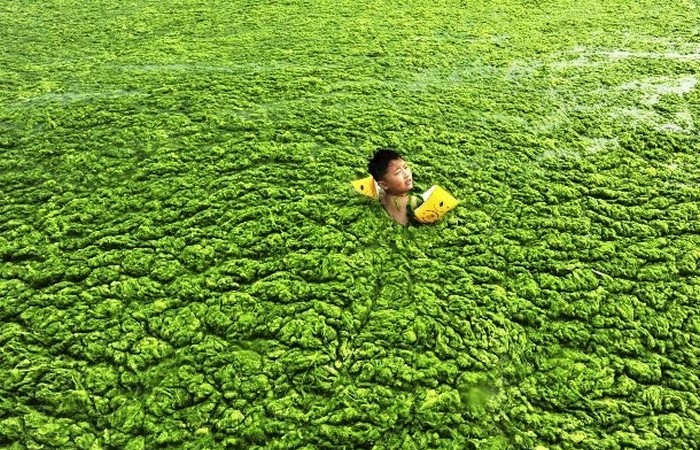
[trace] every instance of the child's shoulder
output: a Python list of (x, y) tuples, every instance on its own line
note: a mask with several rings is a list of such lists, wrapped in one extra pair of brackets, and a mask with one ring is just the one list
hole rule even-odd
[(412, 224), (416, 225), (420, 224), (415, 215), (415, 211), (424, 201), (421, 195), (414, 194), (410, 194), (408, 200), (406, 209), (409, 220)]
[(414, 209), (418, 208), (424, 201), (423, 197), (421, 195), (415, 194), (411, 194), (410, 196), (409, 194), (409, 198), (408, 202), (411, 208)]

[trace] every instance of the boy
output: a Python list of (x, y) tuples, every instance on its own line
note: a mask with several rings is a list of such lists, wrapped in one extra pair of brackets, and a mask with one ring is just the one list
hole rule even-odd
[(384, 148), (376, 151), (368, 165), (369, 172), (380, 188), (379, 193), (379, 198), (386, 211), (392, 219), (404, 226), (420, 223), (414, 217), (413, 210), (419, 206), (423, 200), (420, 196), (408, 195), (413, 187), (413, 179), (411, 170), (400, 154), (391, 148)]

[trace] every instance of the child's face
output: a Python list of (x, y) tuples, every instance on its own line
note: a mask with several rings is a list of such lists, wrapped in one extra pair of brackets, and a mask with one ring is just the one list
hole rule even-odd
[(383, 178), (378, 184), (388, 193), (393, 195), (406, 193), (411, 190), (413, 186), (412, 177), (412, 173), (407, 163), (402, 159), (396, 159), (391, 161)]

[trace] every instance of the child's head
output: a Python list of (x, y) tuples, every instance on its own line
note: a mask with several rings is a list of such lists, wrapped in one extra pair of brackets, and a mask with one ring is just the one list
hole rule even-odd
[(370, 160), (368, 165), (368, 169), (373, 178), (386, 193), (393, 195), (399, 195), (404, 194), (411, 190), (413, 186), (411, 170), (400, 154), (394, 150), (389, 148), (384, 148), (376, 151)]

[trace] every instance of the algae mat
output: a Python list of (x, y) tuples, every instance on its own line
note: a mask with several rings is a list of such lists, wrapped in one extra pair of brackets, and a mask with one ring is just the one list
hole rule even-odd
[[(700, 443), (699, 139), (700, 13), (697, 2), (547, 1), (231, 1), (7, 1), (0, 6), (0, 447), (15, 449), (217, 448), (688, 449)], [(378, 206), (354, 194), (348, 181), (361, 176), (371, 151), (387, 144), (405, 153), (422, 185), (440, 184), (463, 201), (440, 225), (404, 229), (392, 223)]]

